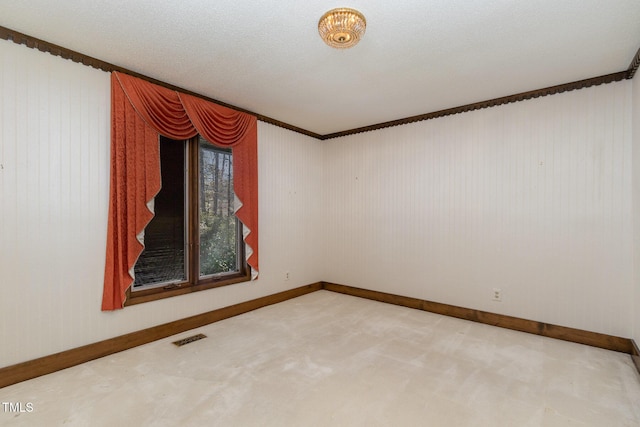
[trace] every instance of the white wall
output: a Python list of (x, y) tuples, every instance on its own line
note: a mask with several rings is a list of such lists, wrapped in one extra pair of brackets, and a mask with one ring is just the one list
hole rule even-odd
[[(306, 225), (318, 222), (321, 210), (322, 169), (321, 146), (316, 140), (259, 122), (260, 278), (256, 282), (240, 284), (130, 307), (110, 313), (100, 312), (104, 263), (109, 176), (110, 93), (109, 74), (6, 41), (0, 41), (0, 338), (0, 367), (28, 360), (311, 283), (321, 280), (320, 247), (315, 244), (321, 237), (320, 231)], [(283, 280), (285, 270), (291, 271), (290, 281)]]
[(633, 280), (634, 286), (633, 300), (634, 308), (634, 329), (632, 337), (639, 346), (640, 344), (640, 78), (637, 74), (632, 82), (633, 100), (633, 154), (632, 158), (633, 166), (633, 189), (632, 193), (633, 205), (633, 225), (634, 229), (633, 233), (634, 247), (634, 276)]
[[(328, 210), (321, 226), (328, 232), (328, 257), (324, 280), (630, 338), (633, 319), (633, 273), (631, 207), (631, 82), (626, 81), (328, 141), (325, 147), (324, 199)], [(502, 288), (503, 302), (491, 301), (493, 287)]]
[[(322, 142), (259, 122), (260, 235), (261, 277), (256, 281), (139, 305), (108, 313), (100, 312), (104, 260), (109, 164), (109, 74), (6, 41), (0, 43), (0, 335), (0, 367), (6, 366), (314, 282), (325, 280), (568, 326), (640, 340), (640, 280), (634, 280), (632, 211), (636, 220), (636, 239), (640, 243), (640, 196), (632, 206), (632, 177), (640, 193), (639, 159), (632, 174), (632, 117), (636, 127), (634, 146), (640, 145), (640, 83), (627, 81), (509, 105)], [(494, 286), (503, 290), (502, 303), (489, 301)], [(640, 267), (640, 244), (634, 253)], [(291, 280), (284, 281), (284, 271), (291, 271)]]

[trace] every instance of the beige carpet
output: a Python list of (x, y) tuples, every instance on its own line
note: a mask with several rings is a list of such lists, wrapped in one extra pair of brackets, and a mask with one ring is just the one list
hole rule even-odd
[[(40, 378), (0, 389), (0, 402), (31, 403), (32, 412), (15, 413), (0, 405), (0, 425), (23, 426), (324, 426), (640, 426), (640, 378), (628, 355), (531, 335), (325, 291), (320, 291)], [(179, 348), (171, 341), (203, 332), (208, 337)]]

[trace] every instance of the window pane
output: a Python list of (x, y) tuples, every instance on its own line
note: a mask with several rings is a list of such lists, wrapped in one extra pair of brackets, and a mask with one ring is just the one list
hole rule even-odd
[(160, 144), (162, 189), (155, 199), (155, 216), (145, 229), (144, 240), (145, 248), (135, 266), (135, 278), (134, 287), (139, 289), (144, 286), (162, 284), (186, 280), (185, 265), (185, 154), (185, 141), (175, 141), (161, 137)]
[(204, 276), (238, 271), (238, 247), (237, 236), (238, 224), (234, 212), (234, 195), (233, 188), (232, 155), (231, 151), (216, 148), (200, 137), (199, 150), (200, 168), (199, 205), (200, 261), (200, 276)]

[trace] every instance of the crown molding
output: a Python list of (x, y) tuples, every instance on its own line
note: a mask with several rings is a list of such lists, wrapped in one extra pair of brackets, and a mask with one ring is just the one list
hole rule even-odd
[(631, 80), (634, 76), (640, 65), (640, 48), (636, 53), (627, 70), (627, 74), (626, 78)]
[(192, 95), (217, 104), (256, 116), (258, 120), (320, 140), (325, 140), (423, 121), (507, 104), (561, 93), (619, 81), (626, 79), (632, 79), (640, 65), (640, 48), (636, 53), (627, 70), (605, 75), (516, 94), (428, 113), (418, 115), (323, 135), (217, 100), (149, 77), (141, 74), (37, 38), (0, 26), (0, 38), (70, 60), (91, 67), (108, 72), (119, 71), (167, 88)]
[(488, 108), (545, 96), (557, 94), (565, 92), (618, 81), (628, 78), (628, 70), (591, 78), (516, 94), (447, 109), (386, 122), (349, 130), (323, 135), (322, 139), (324, 140), (371, 131), (428, 120), (471, 111)]
[(26, 46), (56, 56), (97, 69), (107, 72), (117, 71), (140, 78), (163, 87), (198, 97), (213, 103), (256, 116), (258, 120), (318, 139), (322, 139), (322, 135), (300, 128), (266, 116), (190, 91), (183, 88), (160, 81), (133, 71), (101, 60), (60, 46), (19, 32), (2, 26), (0, 26), (0, 39), (2, 39)]

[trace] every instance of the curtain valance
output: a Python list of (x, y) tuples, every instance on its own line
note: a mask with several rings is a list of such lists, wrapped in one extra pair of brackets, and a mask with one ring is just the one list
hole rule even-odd
[(119, 72), (113, 72), (111, 78), (112, 115), (111, 122), (111, 175), (105, 277), (102, 310), (112, 310), (122, 308), (126, 297), (126, 292), (133, 282), (133, 267), (144, 247), (138, 238), (154, 215), (149, 207), (161, 186), (159, 142), (159, 135), (178, 140), (188, 139), (199, 134), (214, 145), (233, 148), (234, 193), (241, 203), (235, 214), (245, 227), (244, 239), (247, 246), (247, 261), (256, 274), (258, 270), (258, 189), (257, 166), (257, 120), (255, 116), (212, 103), (191, 95), (177, 92)]

